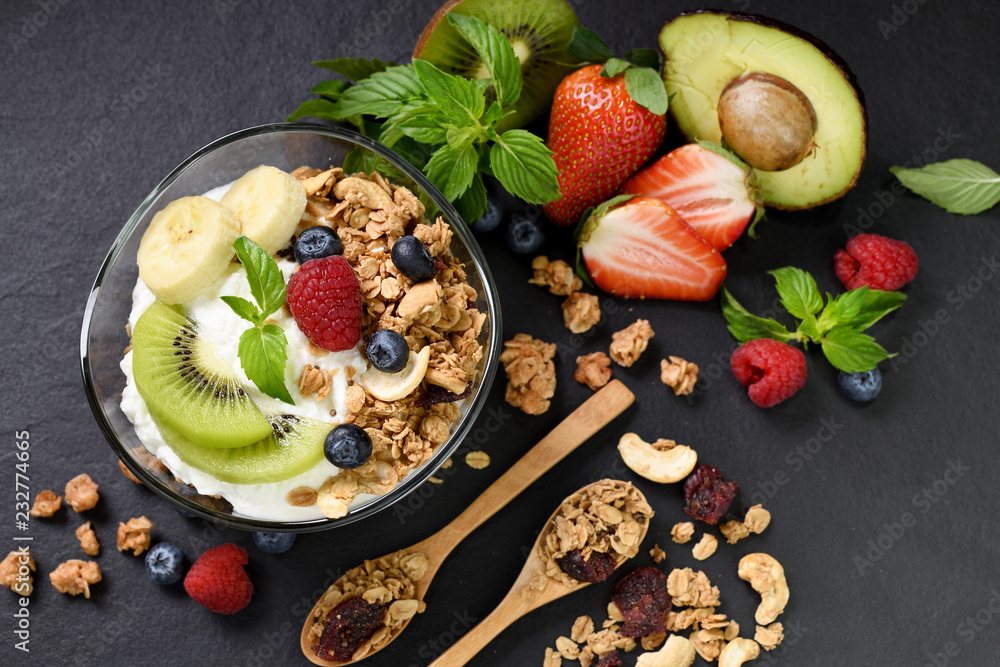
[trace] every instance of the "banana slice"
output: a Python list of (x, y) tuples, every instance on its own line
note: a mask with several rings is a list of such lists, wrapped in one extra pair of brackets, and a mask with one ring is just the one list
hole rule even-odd
[(183, 304), (199, 296), (222, 275), (235, 256), (234, 242), (241, 233), (241, 222), (231, 210), (206, 197), (185, 197), (172, 202), (155, 215), (141, 240), (137, 255), (140, 278), (159, 300), (167, 304)]
[(371, 366), (364, 372), (357, 377), (357, 381), (375, 398), (383, 401), (390, 402), (404, 398), (412, 392), (419, 386), (427, 371), (430, 353), (430, 347), (424, 347), (419, 353), (415, 354), (411, 351), (406, 365), (401, 371), (394, 373), (385, 373)]
[(299, 180), (287, 173), (274, 167), (264, 165), (247, 172), (233, 184), (221, 200), (221, 204), (235, 212), (242, 224), (242, 232), (267, 252), (272, 255), (287, 245), (304, 212), (307, 200), (305, 188)]

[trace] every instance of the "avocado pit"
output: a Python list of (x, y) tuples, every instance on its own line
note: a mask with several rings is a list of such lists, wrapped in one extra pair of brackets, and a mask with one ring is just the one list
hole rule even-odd
[(809, 99), (795, 86), (787, 80), (769, 73), (749, 72), (732, 79), (722, 92), (718, 102), (718, 115), (722, 136), (727, 145), (750, 166), (763, 171), (782, 171), (797, 165), (816, 148), (814, 138), (817, 124), (815, 111)]

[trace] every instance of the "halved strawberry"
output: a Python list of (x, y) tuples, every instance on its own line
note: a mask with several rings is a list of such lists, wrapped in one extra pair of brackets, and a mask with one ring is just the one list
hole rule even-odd
[(627, 297), (704, 301), (714, 297), (725, 277), (727, 265), (721, 254), (696, 233), (673, 208), (661, 200), (652, 198), (618, 196), (602, 204), (581, 222), (578, 237), (578, 252), (589, 276), (598, 287), (615, 295)]
[(762, 208), (760, 197), (753, 180), (752, 170), (736, 158), (730, 157), (699, 144), (689, 144), (674, 150), (630, 178), (622, 188), (621, 193), (659, 198), (675, 209), (693, 229), (717, 250), (724, 250), (732, 245)]

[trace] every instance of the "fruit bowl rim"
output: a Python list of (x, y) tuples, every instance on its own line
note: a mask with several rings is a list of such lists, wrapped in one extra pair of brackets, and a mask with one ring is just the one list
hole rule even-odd
[[(389, 148), (355, 131), (339, 127), (311, 123), (295, 122), (258, 125), (233, 132), (207, 144), (182, 161), (147, 195), (117, 236), (101, 265), (87, 299), (80, 336), (80, 366), (88, 402), (100, 429), (120, 461), (152, 491), (178, 508), (216, 524), (250, 531), (307, 533), (335, 529), (367, 518), (389, 507), (413, 492), (432, 476), (454, 452), (471, 430), (489, 395), (498, 368), (502, 333), (500, 306), (496, 285), (484, 254), (470, 229), (456, 209), (421, 172)], [(215, 510), (190, 499), (170, 488), (133, 458), (108, 417), (96, 390), (90, 352), (90, 335), (96, 306), (104, 285), (114, 268), (121, 252), (143, 218), (158, 201), (166, 189), (204, 157), (219, 149), (241, 141), (268, 134), (318, 134), (368, 149), (391, 163), (425, 192), (435, 203), (455, 234), (462, 240), (483, 286), (481, 297), (488, 307), (489, 338), (486, 342), (478, 385), (474, 384), (474, 393), (464, 400), (471, 402), (465, 415), (454, 427), (447, 441), (437, 447), (431, 459), (410, 472), (388, 493), (367, 500), (344, 517), (337, 519), (322, 518), (290, 521), (264, 520)], [(120, 410), (120, 398), (115, 407)]]

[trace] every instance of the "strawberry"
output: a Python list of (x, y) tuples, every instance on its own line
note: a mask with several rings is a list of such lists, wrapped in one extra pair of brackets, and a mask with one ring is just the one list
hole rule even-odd
[(629, 176), (652, 156), (663, 140), (666, 128), (665, 114), (655, 114), (637, 103), (627, 91), (623, 74), (610, 78), (601, 75), (602, 65), (591, 65), (580, 69), (565, 77), (556, 90), (550, 117), (548, 142), (559, 172), (558, 179), (561, 197), (543, 207), (546, 214), (556, 225), (576, 224), (585, 210), (605, 200), (617, 191)]
[(721, 254), (692, 229), (676, 211), (660, 199), (615, 197), (597, 207), (581, 225), (578, 235), (579, 253), (589, 275), (600, 288), (615, 295), (630, 297), (704, 301), (714, 297), (725, 277), (727, 265)]
[(725, 250), (738, 238), (762, 208), (760, 197), (753, 179), (752, 170), (736, 158), (732, 159), (699, 144), (688, 144), (672, 151), (630, 178), (620, 191), (624, 194), (632, 194), (661, 199), (677, 211), (693, 229), (717, 250)]

